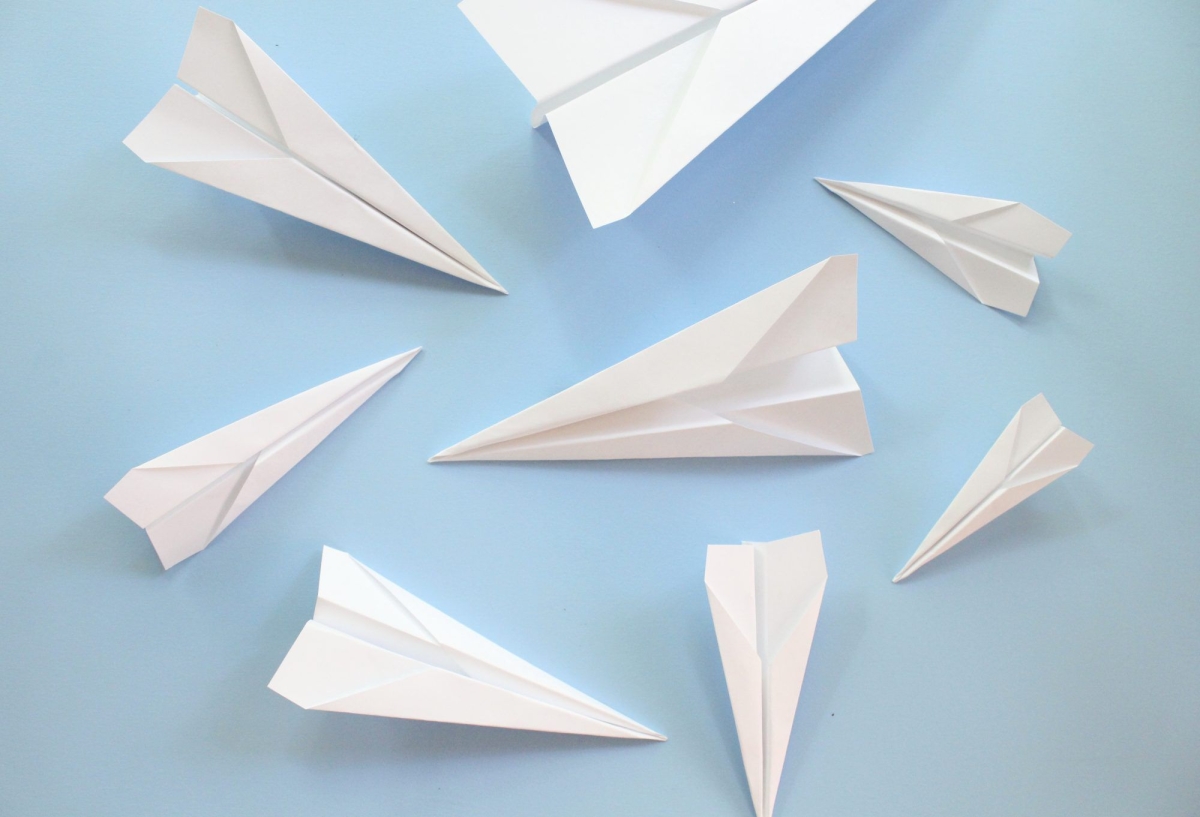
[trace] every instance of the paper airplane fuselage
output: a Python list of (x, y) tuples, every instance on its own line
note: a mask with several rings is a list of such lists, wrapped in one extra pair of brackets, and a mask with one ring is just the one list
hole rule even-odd
[(1021, 407), (950, 505), (905, 566), (892, 581), (899, 582), (988, 523), (1078, 466), (1093, 447), (1092, 443), (1064, 427), (1044, 396), (1040, 394)]
[(268, 686), (302, 708), (419, 720), (632, 739), (660, 740), (664, 738), (513, 655), (374, 572), (345, 553), (326, 547), (323, 552), (317, 603), (313, 618), (303, 629)]
[(132, 469), (104, 497), (139, 526), (145, 529), (165, 569), (204, 549), (234, 520), (390, 379), (404, 369), (420, 350), (415, 349), (335, 379), (262, 410)]
[(1035, 256), (1055, 257), (1072, 234), (1021, 203), (1008, 201), (891, 186), (820, 179), (816, 180), (878, 224), (984, 304), (1023, 316), (1027, 315), (1040, 283)]
[(709, 546), (705, 574), (707, 592), (751, 796), (757, 817), (771, 817), (774, 805), (827, 578), (820, 533), (814, 532), (772, 542)]
[(746, 299), (436, 455), (432, 460), (537, 460), (810, 455), (857, 456), (873, 451), (860, 389), (835, 346), (856, 339), (856, 256), (835, 256)]
[(198, 91), (196, 95), (174, 85), (124, 142), (142, 160), (356, 239), (465, 280), (503, 292), (502, 288), (395, 180), (253, 42), (232, 21), (200, 8), (177, 77)]
[(859, 15), (873, 0), (514, 0), (464, 0), (458, 6), (537, 100), (532, 119), (534, 126), (548, 120), (591, 224), (596, 227), (625, 218)]

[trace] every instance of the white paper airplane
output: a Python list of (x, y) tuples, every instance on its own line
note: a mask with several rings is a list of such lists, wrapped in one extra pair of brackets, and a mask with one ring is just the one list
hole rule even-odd
[(741, 545), (709, 545), (707, 554), (705, 583), (752, 800), (757, 817), (771, 817), (827, 579), (820, 532), (816, 531), (767, 543), (745, 543)]
[(1034, 256), (1055, 257), (1072, 234), (1021, 203), (1009, 201), (883, 185), (816, 179), (886, 230), (984, 304), (1023, 316), (1027, 315), (1040, 283)]
[(1079, 465), (1093, 447), (1092, 443), (1064, 427), (1044, 396), (1040, 394), (1022, 406), (944, 513), (893, 582), (902, 580), (976, 531)]
[(531, 120), (535, 128), (547, 119), (592, 226), (597, 227), (626, 217), (858, 16), (873, 0), (518, 0), (462, 0), (459, 7), (537, 101)]
[(417, 348), (327, 382), (235, 422), (130, 470), (104, 498), (146, 531), (165, 569), (206, 548), (222, 531), (390, 379), (402, 371), (418, 352)]
[(662, 740), (666, 738), (594, 700), (508, 652), (374, 572), (345, 553), (326, 546), (323, 551), (316, 609), (270, 682), (268, 687), (302, 708), (409, 719), (629, 739)]
[(873, 450), (860, 389), (835, 346), (856, 339), (856, 256), (835, 256), (772, 286), (437, 454), (430, 460), (560, 460), (803, 455), (863, 455)]
[(432, 268), (494, 290), (505, 291), (380, 165), (230, 20), (200, 8), (177, 77), (199, 92), (195, 95), (175, 85), (123, 142), (142, 160), (335, 231)]

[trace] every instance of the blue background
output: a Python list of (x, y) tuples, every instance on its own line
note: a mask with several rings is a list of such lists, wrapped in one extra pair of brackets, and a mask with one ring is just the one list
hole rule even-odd
[[(1180, 815), (1200, 812), (1200, 560), (1197, 489), (1200, 130), (1200, 4), (1178, 0), (881, 0), (625, 222), (592, 231), (549, 134), (527, 128), (532, 99), (451, 3), (224, 2), (221, 6), (513, 292), (507, 299), (140, 162), (119, 143), (171, 84), (196, 9), (188, 2), (6, 2), (0, 8), (0, 271), (0, 423), (0, 813), (7, 815), (752, 815), (702, 582), (705, 546), (822, 530), (830, 578), (782, 782), (777, 815)], [(860, 252), (860, 339), (842, 350), (862, 386), (878, 453), (859, 459), (427, 465), (427, 456), (828, 255)], [(640, 744), (301, 711), (265, 686), (311, 611), (323, 543), (340, 548), (526, 659), (670, 737), (666, 744)], [(164, 574), (144, 534), (101, 498), (130, 467), (303, 389), (419, 344), (427, 350), (199, 556)], [(1076, 232), (1059, 258), (1041, 263), (1043, 285), (1027, 320), (988, 309), (810, 179), (816, 175), (1019, 199)], [(1020, 405), (1039, 392), (1096, 448), (1084, 465), (898, 587), (890, 581)]]

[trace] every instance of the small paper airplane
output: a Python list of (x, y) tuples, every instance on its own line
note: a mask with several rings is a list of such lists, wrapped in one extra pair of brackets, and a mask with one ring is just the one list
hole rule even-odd
[(464, 0), (458, 6), (538, 102), (531, 117), (534, 128), (548, 120), (592, 227), (599, 227), (629, 215), (874, 2), (871, 0), (516, 0)]
[(856, 255), (833, 257), (788, 278), (435, 455), (431, 460), (561, 460), (803, 455), (858, 456), (873, 451), (860, 388), (835, 346), (856, 339)]
[(899, 582), (993, 520), (1078, 466), (1093, 447), (1092, 443), (1064, 427), (1044, 396), (1040, 394), (1022, 406), (944, 513), (893, 582)]
[(1023, 316), (1027, 315), (1040, 283), (1034, 256), (1055, 257), (1072, 234), (1021, 203), (1009, 201), (883, 185), (816, 179), (824, 186), (888, 231), (983, 304)]
[(381, 166), (230, 20), (200, 8), (177, 77), (200, 93), (193, 94), (175, 85), (123, 142), (142, 160), (332, 230), (432, 268), (494, 290), (505, 291)]
[(325, 546), (323, 552), (316, 608), (269, 684), (269, 688), (303, 708), (418, 720), (630, 739), (661, 740), (665, 738), (596, 701), (506, 651), (379, 575), (345, 553)]
[(387, 382), (404, 369), (418, 352), (417, 348), (327, 382), (235, 422), (130, 470), (104, 498), (147, 532), (165, 570), (206, 548), (223, 530)]
[(816, 531), (767, 543), (745, 543), (741, 545), (709, 545), (707, 554), (705, 583), (753, 804), (757, 817), (771, 817), (827, 579), (820, 532)]

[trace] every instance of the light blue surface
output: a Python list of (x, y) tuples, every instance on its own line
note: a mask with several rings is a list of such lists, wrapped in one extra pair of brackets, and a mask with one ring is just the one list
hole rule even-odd
[[(1200, 152), (1200, 5), (1182, 0), (882, 0), (626, 221), (590, 230), (550, 135), (526, 127), (533, 101), (451, 3), (234, 2), (214, 8), (238, 22), (513, 293), (492, 294), (138, 161), (119, 142), (170, 86), (196, 9), (187, 2), (17, 2), (0, 5), (0, 272), (0, 463), (0, 815), (752, 815), (702, 583), (705, 545), (823, 530), (830, 578), (778, 800), (777, 815), (1193, 815), (1200, 811), (1200, 614), (1197, 481)], [(429, 466), (427, 456), (832, 253), (860, 252), (860, 340), (843, 351), (862, 386), (878, 453), (859, 459)], [(521, 656), (671, 738), (653, 745), (303, 712), (265, 686), (312, 610), (321, 544), (337, 546)], [(427, 350), (200, 555), (164, 575), (144, 534), (100, 498), (130, 467), (305, 388), (419, 344)], [(811, 179), (817, 175), (1019, 199), (1074, 231), (1024, 320), (985, 308)], [(889, 582), (1020, 405), (1040, 391), (1096, 448), (1084, 465), (898, 587)]]

